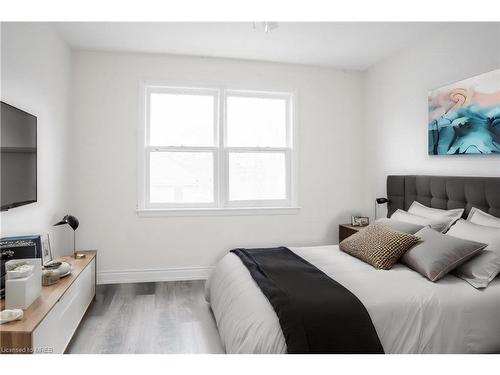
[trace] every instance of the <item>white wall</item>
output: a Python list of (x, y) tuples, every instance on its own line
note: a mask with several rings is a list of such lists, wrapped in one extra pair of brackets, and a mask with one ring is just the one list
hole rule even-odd
[[(139, 54), (88, 52), (74, 52), (74, 77), (73, 117), (74, 129), (72, 150), (75, 154), (74, 173), (74, 212), (80, 219), (80, 246), (99, 249), (99, 271), (125, 271), (131, 269), (167, 269), (213, 266), (229, 249), (240, 246), (307, 245), (336, 243), (337, 239), (337, 224), (348, 220), (352, 212), (360, 209), (359, 197), (363, 189), (359, 150), (361, 135), (361, 74), (329, 69), (292, 65), (205, 58), (194, 58)], [(145, 79), (204, 82), (208, 84), (222, 83), (233, 87), (255, 89), (298, 89), (299, 204), (302, 208), (298, 215), (268, 216), (183, 217), (141, 218), (136, 215), (137, 195), (137, 144), (139, 81)], [(104, 273), (108, 281), (118, 275)]]
[(1, 100), (35, 115), (38, 119), (38, 199), (36, 203), (17, 208), (1, 213), (1, 236), (50, 233), (54, 252), (58, 255), (69, 254), (72, 250), (71, 232), (66, 228), (52, 228), (52, 224), (59, 220), (68, 210), (69, 165), (68, 158), (70, 85), (71, 79), (71, 51), (54, 30), (51, 25), (31, 23), (1, 23)]
[(500, 176), (500, 156), (428, 156), (427, 151), (427, 95), (429, 90), (483, 73), (500, 68), (500, 23), (481, 24), (473, 23), (451, 28), (415, 45), (411, 45), (365, 72), (364, 123), (366, 148), (367, 198), (366, 204), (373, 214), (373, 198), (386, 195), (385, 179), (388, 174), (420, 174), (443, 175), (484, 176)]
[[(71, 231), (67, 228), (50, 228), (52, 224), (68, 211), (80, 218), (78, 242), (79, 248), (97, 248), (99, 252), (99, 269), (109, 279), (130, 276), (127, 270), (161, 270), (152, 275), (159, 278), (166, 274), (162, 270), (178, 270), (169, 275), (184, 275), (211, 266), (233, 246), (309, 245), (335, 243), (337, 239), (337, 224), (348, 220), (352, 213), (372, 213), (374, 196), (385, 196), (385, 176), (399, 173), (500, 176), (500, 158), (488, 156), (427, 156), (427, 91), (434, 88), (500, 67), (500, 28), (498, 24), (476, 24), (462, 25), (406, 48), (363, 73), (303, 66), (207, 58), (193, 58), (156, 55), (94, 52), (71, 52), (48, 24), (2, 24), (1, 99), (38, 116), (39, 156), (39, 194), (37, 203), (2, 213), (2, 235), (41, 233), (49, 231), (53, 233), (57, 254), (68, 253)], [(138, 83), (144, 79), (204, 82), (253, 89), (297, 89), (298, 95), (299, 204), (302, 208), (298, 215), (139, 218), (135, 212), (137, 201), (137, 163)]]

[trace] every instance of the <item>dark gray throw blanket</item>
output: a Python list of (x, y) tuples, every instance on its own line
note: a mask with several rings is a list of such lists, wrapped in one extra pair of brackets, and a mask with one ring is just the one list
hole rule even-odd
[(274, 309), (278, 317), (287, 346), (288, 353), (311, 353), (364, 354), (385, 353), (369, 315), (364, 306), (354, 294), (311, 264), (287, 248), (279, 247), (266, 249), (235, 249), (230, 251), (239, 257)]

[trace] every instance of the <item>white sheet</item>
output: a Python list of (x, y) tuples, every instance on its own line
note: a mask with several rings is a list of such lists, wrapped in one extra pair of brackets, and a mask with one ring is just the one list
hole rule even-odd
[[(403, 265), (397, 263), (391, 271), (377, 270), (365, 263), (340, 251), (337, 245), (316, 247), (290, 248), (295, 252), (350, 290), (360, 299), (369, 313), (386, 353), (483, 353), (500, 352), (500, 278), (495, 279), (485, 290), (477, 290), (464, 281), (452, 275), (447, 276), (435, 284)], [(211, 305), (223, 343), (228, 353), (286, 353), (286, 344), (276, 315), (272, 307), (237, 256), (229, 252), (218, 264), (206, 284), (206, 296)]]

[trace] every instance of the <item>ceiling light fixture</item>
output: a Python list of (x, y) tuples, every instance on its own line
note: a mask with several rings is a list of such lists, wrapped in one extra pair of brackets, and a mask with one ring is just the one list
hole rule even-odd
[(253, 29), (256, 30), (257, 28), (257, 24), (261, 24), (265, 33), (269, 33), (268, 32), (278, 28), (278, 23), (276, 22), (264, 22), (256, 23), (258, 22), (253, 22)]

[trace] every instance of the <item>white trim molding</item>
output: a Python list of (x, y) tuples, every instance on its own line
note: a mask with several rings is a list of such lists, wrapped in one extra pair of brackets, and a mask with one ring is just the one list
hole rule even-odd
[[(175, 84), (157, 81), (140, 81), (139, 97), (138, 146), (138, 174), (137, 189), (138, 195), (137, 214), (144, 217), (158, 216), (237, 215), (257, 214), (262, 215), (281, 213), (297, 213), (298, 200), (297, 183), (297, 118), (296, 110), (297, 90), (274, 90), (268, 91), (244, 90), (226, 87), (225, 85), (215, 86), (205, 85)], [(206, 146), (154, 144), (150, 144), (150, 98), (152, 94), (173, 93), (184, 95), (201, 95), (213, 97), (214, 108), (213, 125), (214, 142)], [(174, 202), (159, 202), (151, 201), (150, 192), (150, 155), (166, 152), (200, 152), (212, 155), (213, 165), (213, 199), (208, 202), (192, 202), (188, 203)], [(286, 134), (281, 145), (276, 141), (275, 147), (227, 145), (227, 100), (233, 97), (242, 97), (284, 100)], [(237, 200), (230, 200), (229, 172), (231, 156), (245, 154), (275, 154), (283, 155), (286, 191), (284, 195), (274, 199), (250, 199), (253, 197), (243, 197)], [(222, 211), (222, 209), (237, 209), (254, 208), (258, 209), (265, 208), (269, 210), (251, 211)], [(287, 210), (279, 212), (275, 208), (286, 208)]]
[(177, 216), (234, 216), (257, 215), (294, 215), (300, 213), (300, 207), (245, 207), (243, 208), (197, 208), (189, 209), (191, 208), (167, 209), (137, 209), (136, 211), (139, 217), (154, 217)]
[(214, 267), (185, 267), (181, 268), (151, 269), (135, 269), (121, 270), (99, 271), (97, 275), (97, 284), (135, 283), (144, 282), (180, 281), (195, 280), (206, 280), (209, 276)]

